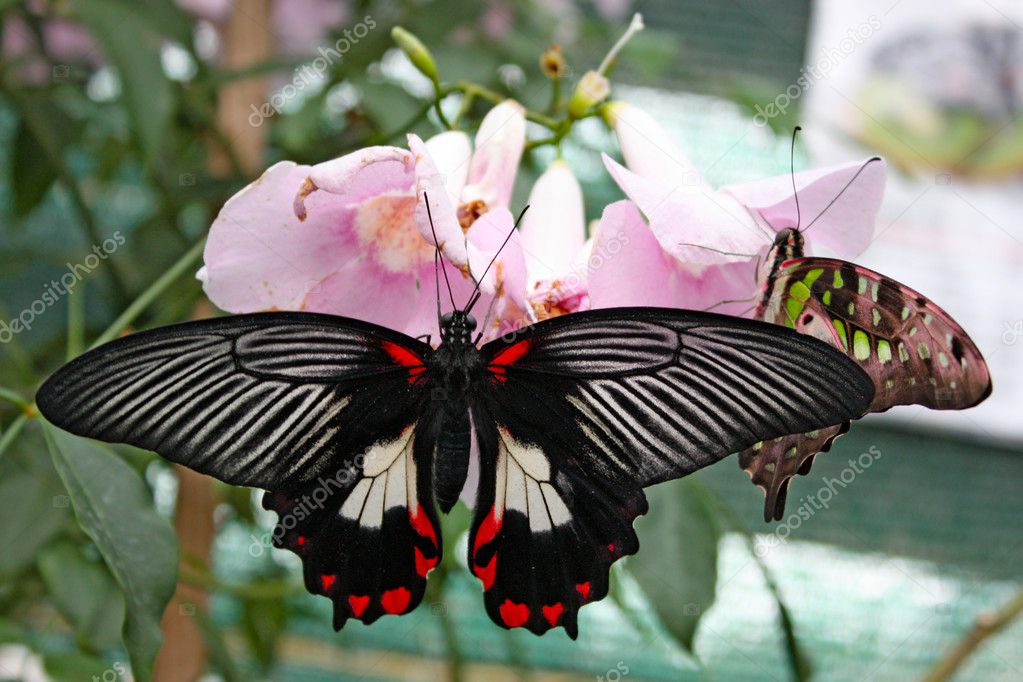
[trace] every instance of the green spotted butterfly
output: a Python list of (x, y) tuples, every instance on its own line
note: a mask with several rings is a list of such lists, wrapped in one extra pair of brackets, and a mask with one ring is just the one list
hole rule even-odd
[[(961, 410), (978, 404), (991, 393), (991, 377), (981, 353), (965, 331), (935, 303), (908, 287), (878, 273), (846, 261), (804, 256), (804, 237), (797, 228), (780, 230), (768, 255), (762, 297), (753, 316), (829, 342), (859, 363), (875, 383), (875, 394), (868, 412), (882, 412), (898, 405), (917, 404), (940, 410)], [(849, 429), (849, 421), (829, 427), (761, 442), (739, 454), (740, 466), (750, 474), (754, 484), (765, 490), (765, 521), (782, 519), (790, 479), (798, 474), (808, 474), (816, 453), (828, 451), (835, 438)]]

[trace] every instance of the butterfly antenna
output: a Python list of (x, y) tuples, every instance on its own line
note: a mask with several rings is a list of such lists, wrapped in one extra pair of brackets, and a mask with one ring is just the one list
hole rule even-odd
[[(446, 286), (453, 309), (457, 309), (454, 299), (449, 279), (446, 270), (435, 254), (435, 276), (438, 269), (443, 273)], [(438, 253), (440, 252), (440, 247), (438, 238), (435, 229), (427, 193), (423, 192), (431, 230), (434, 240), (435, 247)], [(437, 282), (438, 294), (438, 321), (440, 318), (439, 285), (439, 278)]]
[(875, 156), (864, 162), (854, 175), (839, 192), (821, 211), (808, 225), (804, 232), (809, 230), (824, 214), (843, 194), (853, 183), (866, 168), (870, 164), (874, 162), (881, 161), (881, 157)]
[(501, 252), (515, 233), (517, 228), (529, 206), (524, 207), (515, 221), (512, 228), (491, 260), (479, 278), (466, 306), (464, 312), (469, 313), (482, 294), (480, 287), (489, 271), (496, 261)]
[(801, 213), (794, 175), (794, 152), (797, 134), (801, 130), (801, 126), (796, 125), (793, 130), (790, 147), (790, 176), (797, 214), (797, 218), (796, 231), (799, 232), (801, 221)]

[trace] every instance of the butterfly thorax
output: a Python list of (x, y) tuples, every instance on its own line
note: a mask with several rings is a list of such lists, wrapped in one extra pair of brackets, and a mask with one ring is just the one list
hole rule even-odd
[(436, 377), (437, 384), (431, 397), (435, 404), (435, 413), (439, 419), (436, 455), (433, 465), (434, 488), (439, 506), (446, 512), (453, 506), (464, 484), (468, 469), (471, 441), (471, 424), (469, 416), (469, 392), (474, 385), (478, 385), (480, 375), (484, 370), (480, 353), (473, 341), (472, 337), (477, 322), (467, 313), (456, 311), (445, 315), (441, 319), (441, 343), (430, 359), (430, 374)]
[(784, 228), (778, 232), (765, 260), (764, 283), (762, 290), (762, 296), (755, 313), (755, 318), (764, 319), (772, 297), (778, 274), (783, 263), (790, 260), (804, 257), (805, 253), (804, 248), (805, 240), (801, 232), (795, 228)]

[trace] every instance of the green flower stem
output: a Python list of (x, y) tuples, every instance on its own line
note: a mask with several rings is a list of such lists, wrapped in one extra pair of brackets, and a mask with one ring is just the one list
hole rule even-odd
[[(471, 94), (494, 104), (498, 104), (509, 98), (502, 94), (478, 84), (463, 80), (459, 80), (453, 85), (453, 89), (461, 92), (467, 95)], [(563, 122), (538, 112), (526, 110), (526, 119), (544, 126), (554, 131), (560, 128)]]
[(68, 301), (67, 342), (66, 359), (70, 360), (80, 354), (84, 346), (84, 312), (85, 290), (86, 281), (83, 281), (75, 291), (69, 294)]
[(290, 580), (278, 580), (247, 584), (236, 584), (228, 583), (209, 573), (197, 572), (186, 568), (180, 575), (180, 583), (224, 592), (241, 599), (278, 599), (302, 594), (305, 590), (303, 584)]
[(91, 347), (95, 347), (114, 339), (129, 325), (160, 295), (183, 274), (195, 265), (202, 255), (205, 243), (205, 239), (197, 243), (152, 284), (135, 299), (113, 323), (98, 337)]
[(556, 115), (561, 107), (561, 77), (557, 77), (552, 79), (551, 80), (551, 95), (548, 107), (548, 113), (551, 115)]
[(27, 408), (32, 404), (20, 396), (19, 394), (12, 390), (6, 388), (0, 387), (0, 400), (4, 400), (13, 404), (23, 409)]
[(435, 102), (432, 100), (425, 103), (408, 121), (389, 132), (375, 135), (368, 141), (368, 145), (375, 145), (387, 143), (393, 139), (408, 132), (417, 124), (426, 117), (430, 110), (434, 108)]
[(32, 417), (29, 411), (25, 411), (14, 420), (0, 438), (0, 456), (2, 456), (8, 448), (16, 439), (20, 432), (28, 421)]
[(466, 115), (475, 101), (476, 95), (475, 93), (464, 93), (462, 101), (459, 110), (452, 121), (455, 126), (458, 126), (459, 121)]
[(1020, 592), (996, 612), (981, 614), (971, 629), (950, 651), (946, 653), (930, 671), (922, 678), (922, 682), (943, 682), (951, 679), (955, 673), (972, 654), (990, 637), (996, 634), (1023, 614), (1023, 592)]

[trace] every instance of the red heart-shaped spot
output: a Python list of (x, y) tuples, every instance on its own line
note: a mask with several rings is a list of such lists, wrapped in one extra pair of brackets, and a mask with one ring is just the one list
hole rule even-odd
[(589, 600), (591, 588), (590, 582), (584, 582), (576, 585), (576, 589), (579, 594), (584, 602)]
[(552, 605), (542, 607), (542, 613), (545, 619), (549, 622), (551, 626), (555, 626), (560, 619), (564, 610), (563, 604), (559, 602)]
[(499, 609), (502, 619), (508, 627), (519, 627), (526, 623), (529, 618), (529, 608), (524, 604), (515, 603), (507, 598), (501, 605)]
[(347, 598), (352, 612), (355, 617), (358, 618), (363, 614), (370, 601), (370, 597), (366, 595), (361, 596), (357, 595), (351, 595)]
[(320, 575), (321, 579), (321, 583), (324, 591), (325, 592), (329, 591), (331, 587), (337, 580), (337, 575), (328, 574)]
[(381, 599), (381, 604), (385, 612), (392, 614), (399, 614), (404, 613), (410, 601), (411, 595), (408, 589), (401, 587), (383, 592)]

